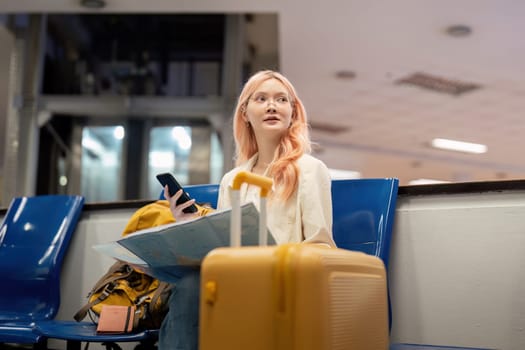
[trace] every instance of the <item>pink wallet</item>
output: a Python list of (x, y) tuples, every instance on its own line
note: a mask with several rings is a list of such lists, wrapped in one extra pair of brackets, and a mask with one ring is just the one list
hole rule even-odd
[(98, 322), (97, 329), (97, 333), (113, 334), (124, 333), (128, 333), (132, 331), (134, 322), (135, 311), (135, 307), (131, 306), (109, 305), (104, 305), (101, 310)]

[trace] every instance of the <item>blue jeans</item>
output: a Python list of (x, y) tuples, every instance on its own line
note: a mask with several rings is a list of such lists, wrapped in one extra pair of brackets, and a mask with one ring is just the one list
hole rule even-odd
[(172, 291), (169, 300), (169, 310), (163, 321), (159, 333), (158, 350), (198, 350), (199, 324), (200, 273), (200, 269), (190, 271), (185, 272), (176, 283), (172, 287)]

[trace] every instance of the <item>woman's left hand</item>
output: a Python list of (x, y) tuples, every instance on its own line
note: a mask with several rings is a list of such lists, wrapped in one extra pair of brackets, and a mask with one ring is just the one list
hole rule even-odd
[(189, 207), (195, 203), (195, 199), (192, 199), (184, 203), (177, 205), (177, 200), (183, 195), (183, 190), (181, 189), (172, 196), (169, 195), (169, 190), (167, 184), (164, 188), (164, 196), (169, 203), (170, 210), (173, 216), (177, 222), (190, 220), (196, 216), (196, 213), (185, 213), (183, 210)]

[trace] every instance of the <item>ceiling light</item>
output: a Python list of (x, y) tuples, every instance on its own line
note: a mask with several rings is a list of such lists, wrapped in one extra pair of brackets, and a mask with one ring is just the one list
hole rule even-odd
[(328, 169), (331, 179), (356, 179), (361, 178), (361, 173), (357, 171), (348, 170), (336, 169), (332, 169), (330, 168)]
[(448, 150), (463, 152), (479, 154), (486, 153), (488, 149), (486, 145), (474, 143), (460, 141), (440, 138), (432, 139), (432, 147)]
[(92, 9), (100, 9), (104, 7), (105, 7), (106, 4), (104, 0), (81, 0), (81, 5), (87, 8)]
[(449, 183), (449, 181), (439, 180), (435, 179), (421, 178), (420, 178), (418, 179), (411, 180), (407, 183), (410, 185), (417, 185), (432, 184)]

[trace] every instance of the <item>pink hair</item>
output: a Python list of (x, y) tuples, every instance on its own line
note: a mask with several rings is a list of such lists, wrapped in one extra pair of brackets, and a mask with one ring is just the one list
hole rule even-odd
[(246, 83), (240, 94), (235, 111), (233, 123), (234, 136), (236, 147), (236, 166), (245, 162), (258, 152), (258, 148), (253, 130), (247, 124), (243, 118), (244, 112), (251, 96), (264, 81), (271, 79), (275, 79), (281, 82), (287, 90), (292, 108), (292, 122), (288, 131), (282, 138), (275, 152), (272, 162), (267, 174), (274, 179), (275, 186), (278, 190), (278, 197), (284, 200), (289, 199), (295, 191), (298, 184), (299, 170), (295, 162), (305, 153), (311, 153), (311, 148), (306, 111), (293, 86), (288, 79), (278, 72), (267, 70), (256, 72)]

